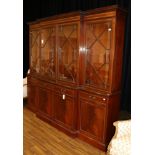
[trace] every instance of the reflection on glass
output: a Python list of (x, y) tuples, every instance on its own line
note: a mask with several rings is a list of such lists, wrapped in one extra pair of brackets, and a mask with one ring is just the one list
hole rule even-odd
[(51, 28), (41, 30), (41, 56), (40, 60), (41, 58), (40, 72), (42, 76), (46, 76), (46, 78), (53, 79), (55, 78), (55, 46), (56, 42), (55, 44), (56, 39), (55, 38), (56, 36), (55, 31), (55, 27), (51, 27)]
[(30, 58), (31, 56), (31, 61), (30, 63), (31, 67), (31, 71), (34, 72), (38, 73), (39, 71), (40, 62), (39, 59), (39, 32), (37, 31), (33, 31), (31, 32), (30, 33), (30, 46), (31, 54)]
[(87, 52), (86, 71), (86, 84), (101, 87), (105, 87), (108, 85), (109, 71), (110, 52), (111, 36), (111, 31), (109, 31), (109, 27), (111, 26), (111, 23), (109, 22), (105, 23), (91, 23), (86, 25), (86, 40)]
[(59, 79), (67, 81), (76, 82), (77, 74), (77, 66), (76, 68), (78, 52), (77, 47), (77, 25), (73, 24), (75, 25), (60, 25), (58, 29), (58, 38), (59, 42), (58, 46), (59, 68), (59, 74), (58, 72)]

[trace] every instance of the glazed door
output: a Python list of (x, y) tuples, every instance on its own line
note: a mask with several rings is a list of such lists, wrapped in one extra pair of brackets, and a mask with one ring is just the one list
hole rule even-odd
[(31, 31), (30, 34), (30, 65), (31, 73), (39, 73), (40, 67), (40, 53), (39, 55), (40, 51), (40, 47), (39, 49), (40, 45), (40, 35), (39, 31), (35, 30), (37, 31)]
[(111, 19), (106, 19), (108, 20), (94, 21), (89, 21), (85, 22), (85, 34), (86, 54), (86, 61), (85, 80), (85, 84), (88, 86), (97, 87), (102, 89), (106, 89), (109, 87), (110, 83), (109, 78), (110, 80), (110, 65), (111, 53), (112, 53), (114, 49), (113, 40), (113, 33), (112, 33), (114, 25)]
[(59, 80), (68, 82), (75, 83), (77, 82), (77, 70), (78, 52), (78, 24), (74, 23), (73, 24), (59, 25), (58, 28), (58, 78)]
[(38, 111), (39, 113), (44, 115), (48, 117), (51, 117), (52, 115), (52, 98), (53, 92), (50, 90), (43, 88), (40, 87), (39, 89), (39, 93), (38, 100), (39, 101), (38, 104)]
[(40, 32), (41, 40), (39, 41), (41, 41), (40, 45), (41, 44), (40, 59), (41, 63), (40, 61), (40, 75), (46, 79), (49, 80), (55, 80), (56, 76), (56, 67), (55, 69), (56, 65), (55, 58), (56, 40), (56, 31), (55, 27), (49, 27), (51, 28), (46, 28), (41, 30)]
[(90, 137), (98, 141), (103, 142), (104, 138), (105, 124), (105, 116), (106, 110), (105, 112), (105, 107), (101, 102), (97, 101), (98, 102), (92, 101), (94, 99), (88, 99), (80, 98), (80, 117), (80, 132), (86, 136), (86, 137)]
[(63, 96), (64, 95), (57, 92), (55, 92), (54, 97), (54, 119), (59, 123), (70, 129), (73, 129), (74, 127), (75, 122), (74, 121), (74, 105), (75, 107), (74, 103), (74, 99), (72, 97), (65, 95), (64, 99)]

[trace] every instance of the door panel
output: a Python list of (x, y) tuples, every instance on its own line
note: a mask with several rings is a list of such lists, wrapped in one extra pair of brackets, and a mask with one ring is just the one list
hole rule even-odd
[(54, 97), (54, 118), (58, 121), (62, 123), (67, 127), (69, 128), (73, 128), (75, 122), (73, 122), (74, 118), (74, 99), (71, 97), (67, 96), (66, 95), (64, 100), (63, 101), (62, 94), (58, 93), (55, 92)]
[(40, 53), (39, 55), (40, 49), (39, 51), (40, 47), (40, 35), (39, 31), (31, 31), (30, 34), (30, 64), (31, 72), (34, 73), (39, 73), (40, 67)]
[(47, 79), (54, 80), (56, 77), (56, 71), (55, 66), (56, 62), (55, 57), (56, 53), (55, 55), (56, 43), (56, 32), (55, 27), (49, 27), (51, 28), (42, 29), (40, 32), (41, 38), (40, 42), (41, 40), (41, 51), (40, 55), (41, 53), (40, 61), (41, 59), (40, 66), (40, 74)]
[(112, 21), (110, 20), (106, 20), (108, 21), (101, 20), (103, 21), (98, 21), (86, 22), (85, 25), (86, 32), (85, 32), (86, 52), (87, 57), (86, 62), (85, 81), (86, 85), (98, 87), (103, 89), (107, 89), (109, 86), (109, 82), (110, 54), (113, 48), (112, 45)]
[(93, 103), (92, 101), (83, 99), (80, 99), (80, 130), (84, 132), (87, 135), (91, 136), (91, 137), (100, 141), (103, 141), (103, 139), (105, 124), (104, 126), (105, 120), (105, 109), (104, 105), (100, 104)]
[(38, 111), (46, 115), (47, 116), (51, 117), (52, 115), (52, 91), (42, 88), (39, 88), (39, 98)]
[(27, 107), (33, 111), (35, 112), (37, 107), (37, 87), (31, 84), (32, 85), (28, 85), (27, 87), (28, 95), (28, 102)]
[(59, 25), (58, 28), (58, 79), (64, 81), (66, 81), (74, 83), (77, 81), (77, 69), (78, 51), (78, 24), (70, 24), (68, 25)]

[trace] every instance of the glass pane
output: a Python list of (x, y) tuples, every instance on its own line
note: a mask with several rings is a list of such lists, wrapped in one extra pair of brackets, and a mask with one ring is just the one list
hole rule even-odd
[(111, 22), (104, 23), (100, 22), (98, 23), (90, 23), (86, 25), (86, 47), (87, 51), (86, 70), (86, 84), (91, 85), (97, 86), (98, 87), (102, 87), (106, 88), (108, 86), (109, 76), (109, 67), (110, 55), (111, 35), (111, 31), (110, 26), (111, 28)]
[(40, 72), (42, 76), (46, 76), (47, 78), (51, 79), (55, 78), (55, 50), (56, 40), (55, 27), (50, 28), (41, 30), (41, 59)]
[(67, 81), (76, 82), (77, 74), (77, 59), (78, 55), (77, 36), (77, 25), (75, 24), (71, 25), (60, 25), (58, 28), (58, 38), (59, 42), (58, 47), (59, 66), (58, 68), (59, 70), (58, 75), (59, 79)]
[(30, 44), (31, 56), (30, 54), (31, 60), (30, 64), (31, 66), (31, 71), (33, 72), (37, 72), (38, 74), (39, 70), (40, 63), (39, 58), (39, 32), (37, 31), (32, 31), (30, 34)]

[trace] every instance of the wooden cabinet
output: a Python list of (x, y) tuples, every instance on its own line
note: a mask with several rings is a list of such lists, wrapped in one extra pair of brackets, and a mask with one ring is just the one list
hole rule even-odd
[(78, 75), (77, 77), (78, 71), (78, 63), (77, 65), (78, 59), (78, 55), (79, 51), (78, 47), (79, 47), (78, 43), (79, 41), (78, 34), (79, 28), (78, 23), (73, 23), (71, 24), (62, 24), (58, 25), (58, 80), (71, 82), (72, 83), (76, 83), (77, 81)]
[(38, 100), (38, 109), (37, 107), (38, 112), (37, 110), (38, 115), (45, 115), (45, 116), (50, 118), (51, 116), (52, 118), (52, 112), (53, 108), (52, 104), (53, 102), (52, 98), (53, 100), (52, 96), (53, 98), (53, 91), (49, 90), (45, 88), (39, 87), (39, 90), (38, 95), (39, 93)]
[(110, 76), (111, 64), (110, 60), (112, 59), (112, 55), (111, 54), (114, 50), (114, 45), (113, 38), (114, 40), (115, 23), (114, 19), (110, 18), (106, 18), (106, 19), (93, 20), (87, 21), (85, 23), (85, 34), (86, 54), (86, 61), (85, 80), (85, 84), (89, 86), (96, 87), (107, 90), (110, 85)]
[(51, 80), (55, 80), (56, 78), (56, 27), (54, 26), (49, 26), (51, 27), (44, 28), (40, 30), (40, 43), (41, 41), (40, 50), (40, 76), (45, 79), (50, 81)]
[(32, 75), (34, 73), (39, 73), (40, 67), (40, 34), (38, 30), (37, 29), (30, 32), (30, 67)]
[(38, 88), (36, 84), (36, 81), (30, 81), (28, 77), (28, 82), (27, 89), (28, 93), (27, 91), (28, 97), (28, 102), (27, 107), (34, 112), (36, 111), (36, 109), (38, 102)]
[(37, 116), (47, 121), (52, 125), (68, 134), (72, 136), (77, 136), (87, 142), (101, 149), (106, 150), (108, 144), (114, 133), (113, 122), (117, 120), (119, 109), (121, 86), (122, 63), (123, 47), (124, 43), (125, 11), (117, 6), (112, 6), (110, 7), (100, 8), (84, 12), (76, 12), (59, 15), (38, 20), (29, 24), (30, 26), (30, 73), (28, 83), (28, 104), (31, 110), (36, 111)]
[(54, 118), (58, 123), (62, 124), (69, 129), (74, 129), (76, 128), (75, 119), (75, 113), (76, 115), (75, 107), (76, 109), (75, 104), (75, 99), (73, 97), (69, 96), (64, 93), (55, 92), (54, 97)]
[(58, 123), (64, 125), (66, 128), (74, 130), (76, 129), (76, 122), (75, 118), (77, 114), (76, 115), (77, 111), (76, 101), (75, 99), (74, 90), (70, 90), (62, 87), (62, 88), (60, 87), (55, 89), (54, 98), (54, 118), (57, 122)]
[(80, 130), (81, 134), (82, 134), (87, 137), (90, 137), (98, 141), (103, 142), (104, 138), (105, 127), (106, 109), (106, 105), (105, 98), (99, 97), (93, 94), (90, 94), (83, 92), (80, 91), (79, 99), (79, 103), (80, 121)]

